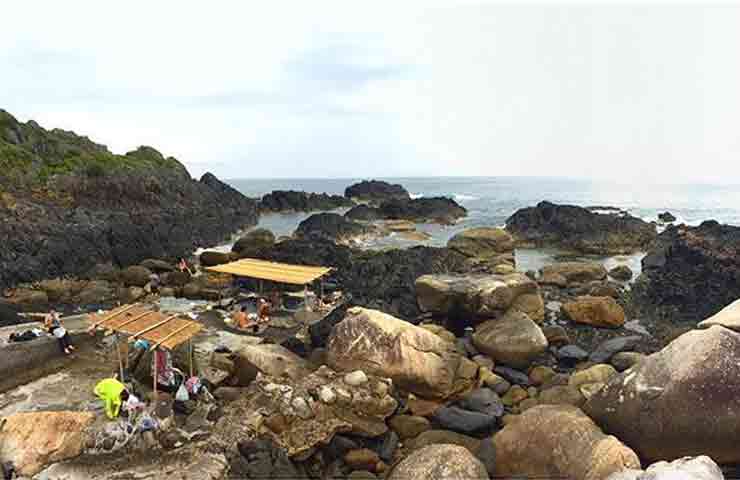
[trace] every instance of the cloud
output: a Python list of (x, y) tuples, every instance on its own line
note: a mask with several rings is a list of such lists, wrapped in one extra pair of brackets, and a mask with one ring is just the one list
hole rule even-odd
[(80, 0), (50, 3), (31, 0), (4, 6), (4, 26), (0, 33), (0, 105), (23, 119), (34, 119), (45, 126), (74, 130), (122, 152), (147, 143), (182, 160), (196, 176), (209, 169), (225, 177), (447, 175), (556, 175), (669, 180), (715, 179), (739, 174), (740, 137), (735, 126), (740, 123), (740, 64), (734, 61), (740, 38), (740, 9), (732, 7), (666, 6), (618, 6), (516, 5), (482, 1), (384, 2), (363, 3), (338, 1), (253, 3), (225, 0), (214, 5), (188, 1), (105, 3)]

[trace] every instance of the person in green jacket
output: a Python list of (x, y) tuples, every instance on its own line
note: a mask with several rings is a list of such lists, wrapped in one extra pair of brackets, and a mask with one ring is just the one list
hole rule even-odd
[(118, 417), (120, 410), (121, 404), (127, 400), (129, 396), (129, 393), (124, 384), (114, 378), (108, 378), (101, 381), (94, 387), (94, 394), (103, 400), (107, 417), (111, 419)]

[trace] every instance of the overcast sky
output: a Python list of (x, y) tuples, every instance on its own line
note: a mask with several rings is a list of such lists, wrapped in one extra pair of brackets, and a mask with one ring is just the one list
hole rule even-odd
[(35, 119), (44, 126), (75, 130), (121, 153), (145, 143), (179, 159), (197, 176), (208, 170), (226, 178), (499, 175), (567, 176), (672, 181), (740, 181), (740, 8), (665, 5), (571, 6), (548, 3), (536, 7), (469, 1), (233, 1), (41, 2), (26, 0), (3, 4), (0, 37), (0, 105), (22, 120)]

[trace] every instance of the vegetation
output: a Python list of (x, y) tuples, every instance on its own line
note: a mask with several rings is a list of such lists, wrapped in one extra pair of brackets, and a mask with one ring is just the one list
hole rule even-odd
[(137, 171), (165, 171), (187, 176), (186, 168), (172, 157), (165, 157), (154, 148), (144, 146), (123, 155), (117, 155), (110, 152), (105, 146), (94, 143), (89, 138), (70, 132), (58, 129), (47, 131), (34, 122), (20, 123), (11, 115), (0, 108), (0, 179), (23, 180), (42, 184), (57, 176), (66, 175), (79, 175), (94, 178), (102, 177), (114, 172)]

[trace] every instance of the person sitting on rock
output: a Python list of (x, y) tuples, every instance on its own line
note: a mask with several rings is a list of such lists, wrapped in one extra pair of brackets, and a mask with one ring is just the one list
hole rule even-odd
[(76, 348), (71, 343), (70, 337), (66, 329), (64, 328), (62, 319), (60, 317), (59, 313), (53, 309), (44, 317), (44, 325), (48, 332), (52, 334), (58, 340), (61, 351), (69, 356)]
[(114, 378), (106, 378), (98, 383), (94, 388), (95, 395), (103, 401), (106, 414), (109, 419), (114, 419), (118, 417), (122, 403), (127, 401), (130, 395), (124, 384)]
[(246, 329), (248, 326), (248, 320), (246, 311), (246, 307), (241, 307), (240, 309), (238, 308), (232, 317), (234, 325), (241, 329)]
[(259, 302), (258, 311), (258, 323), (263, 324), (267, 324), (270, 320), (270, 316), (271, 304), (262, 297)]
[(178, 265), (180, 271), (182, 272), (186, 272), (190, 275), (192, 276), (193, 275), (185, 259), (181, 258)]

